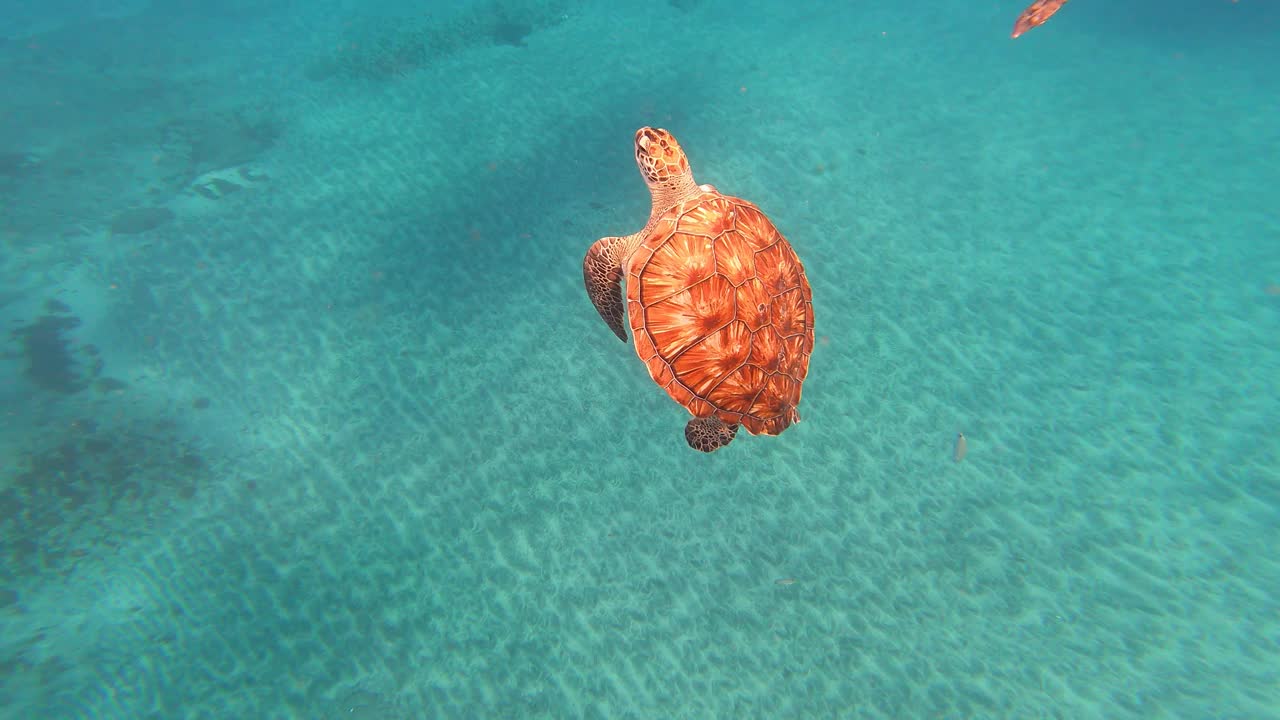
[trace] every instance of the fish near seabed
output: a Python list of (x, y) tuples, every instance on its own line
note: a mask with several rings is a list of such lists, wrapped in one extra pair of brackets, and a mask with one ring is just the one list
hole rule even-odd
[(967, 454), (967, 439), (961, 431), (956, 437), (953, 450), (953, 461), (958, 463), (958, 462), (962, 461)]
[(1037, 0), (1026, 8), (1016, 21), (1011, 37), (1016, 38), (1027, 31), (1044, 23), (1065, 4), (1068, 0)]

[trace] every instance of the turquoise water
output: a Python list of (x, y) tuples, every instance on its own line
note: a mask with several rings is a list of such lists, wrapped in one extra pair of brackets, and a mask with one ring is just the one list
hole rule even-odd
[[(0, 2), (0, 14), (0, 446), (0, 718), (1280, 718), (1280, 121), (1280, 5), (1266, 1), (1076, 0), (1017, 41), (1008, 37), (1023, 2), (835, 3), (827, 11), (774, 2), (467, 2), (369, 6), (353, 0)], [(630, 144), (640, 125), (664, 126), (680, 137), (699, 180), (758, 203), (793, 243), (812, 281), (818, 338), (797, 425), (777, 438), (746, 436), (710, 456), (690, 451), (681, 434), (687, 418), (597, 317), (582, 288), (581, 257), (597, 237), (638, 231), (649, 210)], [(952, 461), (955, 433), (967, 436), (967, 457)]]

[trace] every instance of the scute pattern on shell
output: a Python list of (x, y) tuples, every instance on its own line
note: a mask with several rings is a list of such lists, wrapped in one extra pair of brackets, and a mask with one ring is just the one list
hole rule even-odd
[(803, 267), (791, 246), (757, 207), (747, 201), (707, 191), (677, 206), (661, 218), (631, 258), (627, 280), (628, 316), (637, 352), (655, 381), (698, 418), (714, 415), (730, 425), (741, 424), (752, 434), (776, 435), (800, 418), (796, 412), (814, 343), (812, 295)]

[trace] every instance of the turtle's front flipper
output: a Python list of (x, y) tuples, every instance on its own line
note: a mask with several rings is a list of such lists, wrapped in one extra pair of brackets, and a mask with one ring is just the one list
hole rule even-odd
[(600, 315), (624, 344), (628, 340), (625, 328), (625, 308), (622, 295), (622, 264), (627, 243), (625, 238), (613, 237), (606, 237), (596, 241), (589, 249), (583, 262), (583, 272), (586, 289), (592, 302)]
[(694, 449), (708, 453), (712, 452), (730, 443), (734, 438), (738, 428), (737, 424), (729, 425), (713, 415), (708, 417), (691, 419), (685, 428), (685, 435), (687, 443)]

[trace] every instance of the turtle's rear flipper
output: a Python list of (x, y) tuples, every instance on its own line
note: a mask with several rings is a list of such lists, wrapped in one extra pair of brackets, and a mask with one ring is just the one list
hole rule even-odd
[(628, 340), (625, 328), (625, 309), (622, 296), (622, 263), (624, 251), (627, 244), (624, 238), (614, 237), (604, 237), (592, 244), (585, 257), (583, 265), (584, 282), (590, 299), (600, 315), (624, 344)]
[(728, 425), (714, 415), (703, 418), (694, 418), (686, 425), (685, 434), (687, 443), (694, 449), (708, 453), (712, 452), (730, 443), (734, 438), (738, 428), (738, 424)]

